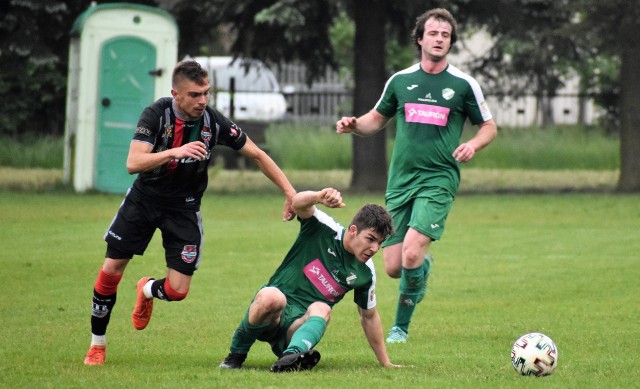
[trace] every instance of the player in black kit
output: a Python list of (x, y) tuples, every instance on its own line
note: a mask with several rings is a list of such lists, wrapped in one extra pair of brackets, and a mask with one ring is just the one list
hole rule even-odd
[(133, 255), (143, 255), (156, 229), (161, 229), (167, 269), (166, 277), (161, 279), (142, 277), (137, 284), (137, 301), (132, 316), (133, 326), (139, 330), (145, 329), (151, 317), (154, 298), (169, 301), (181, 301), (187, 296), (193, 272), (199, 267), (203, 242), (203, 230), (200, 202), (208, 183), (207, 169), (211, 159), (211, 149), (217, 145), (228, 146), (255, 162), (263, 173), (282, 190), (286, 197), (283, 218), (286, 222), (295, 216), (291, 201), (296, 192), (282, 171), (268, 155), (253, 143), (239, 127), (223, 115), (207, 105), (210, 87), (207, 72), (196, 61), (188, 60), (177, 64), (173, 71), (171, 97), (161, 98), (144, 110), (140, 117), (131, 143), (127, 161), (127, 169), (130, 174), (140, 173), (120, 207), (105, 236), (107, 247), (105, 259), (94, 286), (91, 322), (92, 340), (84, 361), (85, 365), (103, 365), (106, 357), (106, 330), (116, 299), (117, 288), (126, 267)]

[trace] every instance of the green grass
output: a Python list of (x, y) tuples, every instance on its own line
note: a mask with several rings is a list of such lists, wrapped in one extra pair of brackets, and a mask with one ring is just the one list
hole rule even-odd
[[(606, 136), (601, 129), (593, 128), (584, 128), (576, 126), (564, 126), (545, 129), (535, 128), (503, 128), (499, 129), (498, 137), (484, 150), (477, 154), (467, 165), (476, 168), (554, 170), (618, 170), (620, 163), (620, 142), (617, 136)], [(472, 131), (466, 131), (463, 140), (473, 135)]]
[(352, 154), (351, 137), (346, 135), (339, 135), (335, 133), (335, 127), (314, 125), (296, 124), (283, 124), (279, 125), (271, 125), (266, 132), (269, 153), (280, 165), (284, 169), (311, 170), (323, 170), (346, 169), (351, 168)]
[[(450, 216), (443, 240), (432, 246), (436, 259), (427, 298), (418, 308), (411, 327), (409, 343), (388, 348), (393, 362), (414, 366), (396, 370), (379, 368), (360, 328), (355, 306), (349, 296), (336, 306), (326, 335), (318, 346), (323, 358), (314, 371), (276, 376), (267, 371), (275, 359), (264, 343), (257, 343), (241, 371), (220, 371), (216, 365), (226, 356), (231, 335), (254, 293), (272, 274), (297, 233), (297, 222), (280, 222), (281, 197), (273, 194), (234, 195), (207, 194), (203, 203), (206, 243), (203, 261), (186, 301), (175, 303), (156, 302), (153, 319), (146, 331), (134, 331), (129, 319), (135, 298), (135, 282), (143, 275), (162, 276), (165, 271), (161, 244), (157, 233), (145, 256), (134, 258), (121, 283), (108, 334), (109, 344), (107, 366), (90, 368), (81, 364), (90, 340), (89, 319), (92, 287), (104, 254), (103, 234), (123, 198), (117, 195), (52, 193), (0, 193), (0, 244), (3, 294), (0, 306), (0, 388), (89, 387), (129, 388), (134, 387), (353, 387), (357, 388), (402, 387), (634, 387), (639, 381), (640, 313), (638, 306), (640, 270), (639, 251), (640, 197), (620, 195), (490, 195), (459, 196)], [(510, 347), (517, 337), (532, 330), (549, 334), (559, 347), (559, 365), (553, 376), (540, 379), (517, 376), (510, 364)], [(378, 277), (378, 306), (386, 331), (392, 323), (398, 283), (384, 275), (379, 254), (376, 258)], [(330, 212), (341, 223), (348, 223), (352, 212), (365, 202), (382, 202), (382, 196), (348, 196), (347, 208)]]

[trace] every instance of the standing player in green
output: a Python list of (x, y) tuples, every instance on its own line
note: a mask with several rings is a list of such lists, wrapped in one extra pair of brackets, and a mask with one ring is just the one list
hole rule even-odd
[[(432, 260), (428, 252), (431, 242), (440, 239), (460, 181), (460, 163), (468, 161), (496, 137), (497, 127), (486, 104), (480, 87), (476, 80), (448, 63), (446, 56), (457, 39), (456, 21), (446, 9), (432, 9), (417, 17), (413, 38), (421, 58), (420, 62), (393, 75), (387, 82), (381, 97), (374, 109), (360, 117), (343, 117), (336, 124), (337, 133), (351, 133), (362, 136), (372, 135), (382, 129), (392, 117), (396, 116), (397, 130), (385, 198), (387, 208), (392, 215), (396, 232), (384, 242), (383, 249), (386, 273), (394, 278), (400, 278), (399, 295), (395, 322), (386, 341), (390, 343), (405, 343), (408, 337), (408, 328), (416, 305), (424, 296)], [(460, 144), (463, 125), (467, 118), (480, 129), (469, 142)]]
[(392, 233), (392, 220), (390, 215), (383, 207), (372, 204), (364, 205), (355, 215), (350, 226), (346, 229), (325, 213), (315, 207), (316, 203), (331, 208), (344, 208), (340, 192), (329, 187), (317, 192), (313, 191), (300, 192), (293, 197), (292, 206), (300, 222), (300, 233), (281, 264), (267, 284), (257, 292), (244, 317), (232, 337), (229, 355), (220, 363), (221, 368), (240, 369), (251, 347), (257, 340), (268, 342), (278, 359), (271, 368), (272, 373), (311, 369), (319, 362), (320, 354), (314, 347), (323, 335), (330, 318), (332, 307), (342, 299), (348, 291), (353, 290), (365, 335), (380, 364), (386, 367), (398, 367), (390, 362), (386, 351), (382, 325), (376, 306), (376, 297), (374, 291), (376, 283), (374, 265), (371, 257), (380, 249), (382, 241)]

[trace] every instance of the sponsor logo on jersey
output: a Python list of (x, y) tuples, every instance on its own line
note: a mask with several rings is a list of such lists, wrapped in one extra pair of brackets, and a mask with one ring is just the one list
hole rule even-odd
[(337, 298), (345, 294), (346, 290), (334, 280), (330, 273), (323, 265), (319, 259), (315, 259), (304, 267), (303, 271), (305, 275), (309, 280), (323, 296), (332, 302)]
[(347, 284), (349, 285), (353, 284), (353, 283), (357, 278), (357, 277), (352, 271), (349, 276), (346, 279)]
[(109, 230), (108, 233), (108, 235), (116, 239), (121, 241), (122, 239), (122, 237), (121, 237), (115, 233), (111, 230)]
[(413, 85), (407, 87), (407, 90), (412, 90), (416, 88), (417, 87), (419, 86), (415, 84), (411, 84)]
[(135, 134), (137, 134), (150, 137), (152, 136), (152, 132), (148, 128), (142, 127), (136, 127)]
[(233, 137), (238, 137), (239, 133), (239, 129), (238, 129), (236, 124), (232, 124), (231, 128), (230, 126), (230, 131)]
[(440, 227), (439, 224), (435, 223), (437, 224), (432, 224), (434, 223), (430, 224), (430, 227), (435, 230), (436, 229), (438, 229)]
[(328, 247), (327, 251), (329, 254), (335, 257), (337, 257), (336, 253), (329, 248)]
[(164, 126), (165, 130), (164, 135), (164, 137), (168, 138), (172, 136), (173, 132), (173, 125), (166, 123)]
[(450, 110), (449, 108), (426, 104), (405, 103), (405, 118), (407, 122), (430, 124), (440, 126), (446, 126)]
[(192, 263), (196, 259), (198, 254), (197, 251), (197, 246), (195, 245), (185, 245), (181, 254), (182, 260), (186, 263)]
[(433, 98), (431, 93), (427, 93), (424, 98), (418, 98), (418, 101), (432, 103), (437, 103), (437, 100)]

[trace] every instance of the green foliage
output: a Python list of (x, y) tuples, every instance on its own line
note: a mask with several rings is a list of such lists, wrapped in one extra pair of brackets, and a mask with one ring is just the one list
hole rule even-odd
[(20, 168), (45, 168), (49, 169), (62, 168), (63, 155), (64, 149), (63, 138), (58, 136), (36, 136), (32, 134), (16, 138), (0, 136), (0, 166)]
[[(95, 387), (260, 388), (298, 388), (321, 382), (335, 388), (432, 387), (440, 388), (577, 387), (583, 388), (636, 387), (640, 377), (636, 359), (640, 341), (636, 296), (640, 295), (639, 239), (640, 200), (638, 196), (581, 195), (539, 196), (459, 196), (449, 218), (444, 238), (432, 247), (436, 259), (427, 297), (417, 308), (407, 344), (387, 348), (393, 362), (414, 366), (390, 371), (379, 367), (362, 333), (354, 304), (349, 295), (335, 307), (327, 332), (317, 348), (323, 354), (319, 365), (310, 372), (277, 375), (267, 372), (275, 357), (264, 342), (255, 344), (243, 369), (223, 372), (216, 366), (227, 354), (231, 334), (243, 316), (251, 298), (278, 265), (298, 232), (298, 222), (283, 223), (280, 219), (282, 200), (281, 195), (217, 195), (203, 199), (204, 228), (208, 240), (200, 269), (195, 274), (187, 300), (171, 303), (156, 301), (150, 326), (142, 332), (132, 329), (130, 315), (135, 302), (135, 284), (141, 276), (163, 277), (166, 271), (159, 234), (155, 236), (144, 256), (135, 256), (122, 279), (108, 334), (107, 364), (103, 367), (88, 367), (81, 364), (90, 342), (91, 291), (106, 249), (101, 237), (122, 200), (122, 196), (56, 194), (2, 193), (0, 215), (7, 226), (0, 241), (1, 258), (4, 296), (0, 309), (3, 339), (1, 350), (0, 387), (54, 387), (77, 388)], [(510, 348), (517, 337), (533, 330), (549, 334), (559, 347), (559, 365), (553, 376), (542, 378), (517, 376), (510, 363)], [(377, 273), (377, 305), (386, 332), (392, 324), (398, 283), (384, 274), (381, 253), (374, 257)], [(383, 203), (381, 196), (347, 196), (347, 208), (328, 212), (342, 223), (347, 223), (355, 209), (366, 202)]]

